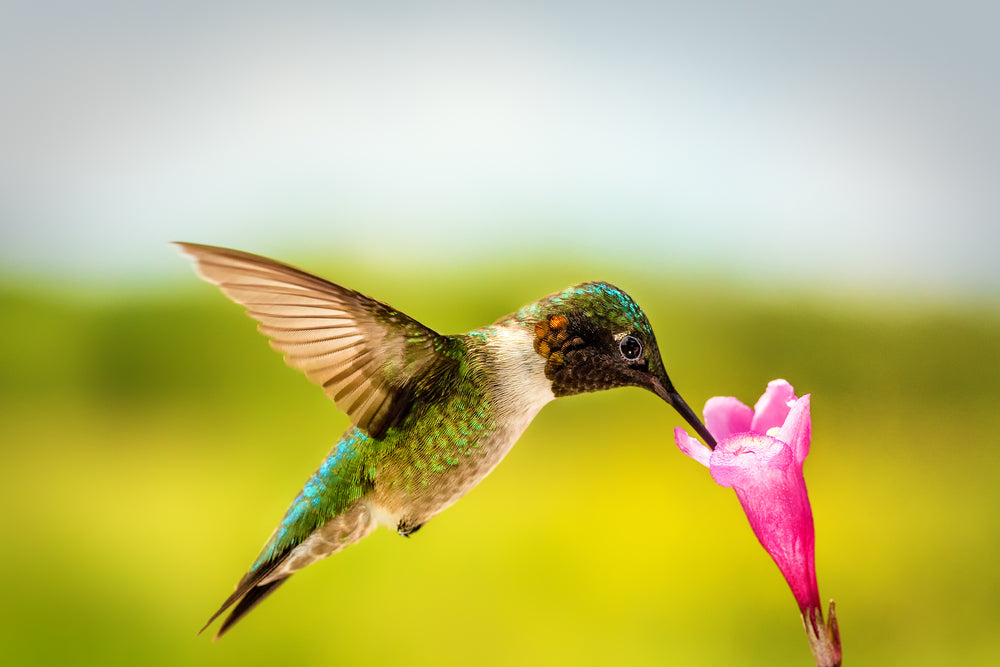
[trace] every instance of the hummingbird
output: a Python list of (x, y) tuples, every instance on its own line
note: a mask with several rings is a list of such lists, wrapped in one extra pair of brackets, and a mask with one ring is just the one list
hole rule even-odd
[(664, 368), (652, 328), (640, 307), (623, 290), (604, 282), (582, 283), (540, 299), (484, 327), (460, 335), (441, 335), (386, 304), (286, 264), (247, 252), (190, 243), (176, 244), (194, 260), (197, 273), (243, 307), (290, 366), (305, 373), (349, 417), (352, 424), (300, 490), (247, 572), (200, 632), (232, 607), (216, 633), (216, 640), (296, 572), (365, 538), (381, 524), (408, 537), (480, 483), (501, 461), (543, 406), (555, 398), (619, 387), (638, 386), (656, 394), (679, 413), (712, 448), (716, 445), (712, 436), (674, 388)]

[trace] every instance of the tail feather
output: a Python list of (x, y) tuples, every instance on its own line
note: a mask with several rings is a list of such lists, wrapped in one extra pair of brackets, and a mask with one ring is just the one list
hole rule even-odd
[(232, 611), (224, 620), (214, 638), (216, 640), (222, 636), (238, 621), (275, 590), (278, 586), (286, 581), (289, 578), (286, 576), (252, 588), (245, 594)]
[(247, 613), (281, 582), (288, 578), (290, 574), (273, 581), (261, 584), (261, 582), (279, 566), (287, 554), (282, 556), (262, 566), (247, 573), (237, 585), (236, 590), (232, 593), (199, 631), (199, 635), (232, 605), (238, 601), (240, 602), (223, 624), (215, 639), (219, 638), (226, 629)]
[(219, 609), (211, 616), (205, 624), (198, 632), (199, 636), (210, 625), (239, 598), (247, 592), (239, 589), (229, 596)]

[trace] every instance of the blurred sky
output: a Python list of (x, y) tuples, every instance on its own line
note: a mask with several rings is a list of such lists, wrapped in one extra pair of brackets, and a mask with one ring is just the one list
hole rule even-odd
[(165, 242), (186, 239), (275, 254), (363, 255), (371, 263), (406, 256), (429, 262), (477, 261), (495, 252), (614, 257), (649, 266), (785, 281), (942, 294), (1000, 294), (1000, 133), (999, 5), (987, 2), (694, 3), (628, 2), (282, 3), (274, 8), (246, 2), (8, 2), (0, 6), (0, 276), (117, 281), (189, 271)]

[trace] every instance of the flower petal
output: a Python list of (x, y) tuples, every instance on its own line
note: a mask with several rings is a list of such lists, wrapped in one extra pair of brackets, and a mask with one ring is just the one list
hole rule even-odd
[[(761, 544), (779, 567), (802, 611), (819, 605), (814, 559), (814, 531), (812, 515), (801, 465), (795, 458), (791, 447), (775, 437), (753, 433), (734, 436), (718, 445), (709, 461), (712, 478), (720, 485), (733, 487), (754, 532)], [(801, 413), (804, 408), (798, 407), (796, 411)]]
[(775, 438), (763, 434), (748, 433), (733, 436), (720, 443), (712, 453), (710, 460), (710, 468), (713, 479), (719, 485), (738, 489), (742, 488), (755, 489), (764, 495), (773, 484), (774, 475), (783, 476), (793, 462), (792, 452), (786, 444)]
[(698, 440), (689, 436), (684, 429), (680, 427), (676, 427), (674, 432), (676, 444), (681, 450), (685, 454), (706, 467), (709, 467), (709, 461), (712, 452), (709, 448)]
[(774, 436), (788, 444), (798, 465), (801, 467), (809, 451), (811, 435), (810, 395), (807, 394), (793, 403), (784, 423)]
[(753, 410), (734, 397), (713, 397), (707, 401), (703, 412), (705, 425), (711, 434), (720, 441), (734, 434), (746, 432), (751, 430), (751, 425), (754, 414)]
[(794, 389), (788, 382), (782, 379), (770, 381), (765, 392), (754, 406), (754, 412), (751, 426), (748, 430), (759, 433), (766, 433), (769, 429), (781, 426), (789, 412), (789, 403), (795, 400)]

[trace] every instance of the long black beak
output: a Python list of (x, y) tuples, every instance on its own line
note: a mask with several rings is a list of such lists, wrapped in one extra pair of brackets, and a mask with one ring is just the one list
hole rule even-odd
[(715, 449), (716, 441), (702, 422), (668, 381), (665, 386), (659, 379), (654, 378), (653, 391), (675, 409), (699, 435), (710, 449)]

